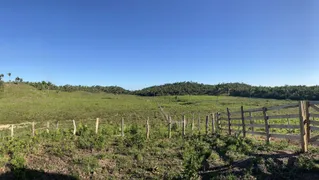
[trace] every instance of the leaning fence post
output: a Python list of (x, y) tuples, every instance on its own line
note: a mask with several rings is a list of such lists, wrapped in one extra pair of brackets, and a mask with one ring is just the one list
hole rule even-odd
[(121, 136), (124, 137), (124, 118), (122, 116), (121, 127)]
[(208, 135), (208, 128), (209, 120), (209, 116), (207, 114), (206, 119), (206, 135)]
[(269, 117), (267, 115), (267, 108), (265, 107), (263, 107), (263, 113), (265, 125), (266, 139), (266, 143), (268, 144), (270, 143), (270, 139), (269, 126)]
[(216, 132), (215, 125), (216, 115), (214, 112), (212, 115), (212, 134), (215, 134)]
[(309, 106), (308, 102), (304, 101), (300, 101), (299, 104), (299, 109), (300, 123), (300, 127), (301, 145), (303, 153), (308, 151), (308, 142), (307, 138), (308, 134), (308, 130), (307, 128), (309, 123), (307, 119), (309, 113), (308, 104)]
[(97, 118), (96, 121), (96, 126), (95, 133), (98, 134), (99, 122), (99, 118)]
[(35, 122), (32, 122), (32, 136), (35, 136)]
[(243, 106), (241, 106), (241, 115), (242, 123), (243, 137), (246, 137), (246, 133), (245, 122), (244, 113)]
[(74, 128), (73, 133), (75, 136), (76, 132), (76, 124), (74, 119), (73, 121), (73, 126)]
[(231, 135), (231, 117), (230, 112), (228, 107), (227, 109), (228, 123), (228, 134)]
[(182, 126), (183, 130), (182, 128), (182, 135), (185, 136), (186, 134), (185, 130), (186, 132), (186, 119), (185, 115), (183, 115), (183, 119), (182, 124), (183, 122)]
[(146, 122), (146, 139), (149, 139), (150, 132), (149, 121), (149, 116)]

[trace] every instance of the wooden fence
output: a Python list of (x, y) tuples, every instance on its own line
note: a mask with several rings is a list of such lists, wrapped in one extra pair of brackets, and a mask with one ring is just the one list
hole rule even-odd
[[(225, 132), (229, 135), (241, 135), (245, 137), (247, 134), (250, 135), (260, 136), (264, 138), (266, 143), (269, 144), (273, 140), (277, 138), (282, 138), (299, 142), (303, 152), (308, 152), (308, 144), (319, 145), (319, 121), (315, 120), (319, 117), (319, 101), (299, 101), (301, 102), (271, 107), (263, 107), (252, 109), (245, 109), (242, 105), (238, 111), (232, 111), (228, 107), (224, 113), (212, 113), (208, 115), (196, 117), (194, 113), (190, 116), (182, 115), (178, 119), (174, 116), (175, 120), (169, 115), (165, 116), (166, 121), (164, 125), (167, 126), (167, 136), (165, 132), (165, 137), (170, 138), (172, 137), (172, 126), (175, 125), (180, 133), (179, 134), (183, 137), (187, 135), (196, 133), (206, 135), (211, 131), (212, 134)], [(9, 137), (13, 137), (23, 128), (27, 129), (24, 134), (35, 136), (37, 131), (45, 131), (49, 133), (50, 131), (65, 128), (71, 130), (73, 134), (76, 134), (78, 124), (82, 123), (95, 128), (95, 133), (98, 135), (101, 123), (107, 126), (116, 126), (120, 128), (120, 132), (117, 136), (125, 136), (125, 119), (121, 117), (120, 122), (112, 123), (99, 118), (97, 118), (92, 121), (87, 121), (81, 122), (74, 120), (50, 122), (31, 122), (16, 124), (0, 125), (0, 130), (9, 130)], [(145, 128), (146, 138), (149, 139), (153, 131), (151, 125), (155, 126), (155, 122), (150, 120), (150, 118), (145, 118)], [(126, 122), (132, 123), (130, 120)], [(203, 127), (202, 122), (205, 122)]]
[[(125, 136), (125, 125), (132, 125), (135, 123), (127, 119), (118, 117), (117, 117), (120, 121), (114, 123), (114, 122), (107, 121), (104, 119), (99, 118), (82, 121), (78, 120), (50, 121), (44, 122), (28, 122), (17, 124), (10, 124), (0, 125), (0, 132), (6, 131), (6, 134), (4, 135), (0, 133), (0, 138), (15, 137), (20, 137), (25, 135), (29, 135), (34, 136), (40, 132), (46, 132), (48, 133), (52, 131), (63, 130), (67, 129), (71, 131), (74, 135), (77, 133), (79, 124), (86, 125), (89, 127), (94, 128), (96, 134), (100, 133), (101, 124), (107, 126), (115, 126), (119, 128), (119, 134), (114, 136)], [(195, 115), (193, 112), (192, 115), (189, 115), (189, 120), (186, 115), (182, 115), (179, 120), (177, 119), (173, 120), (172, 116), (168, 116), (168, 121), (164, 122), (164, 126), (168, 126), (167, 133), (167, 137), (170, 138), (172, 137), (172, 126), (175, 125), (177, 130), (181, 136), (185, 136), (189, 134), (194, 134), (196, 133), (201, 134), (204, 128), (206, 136), (212, 128), (212, 133), (215, 133), (214, 121), (212, 114), (204, 116), (205, 117), (198, 116), (197, 123), (198, 129), (195, 129)], [(148, 116), (145, 120), (145, 128), (146, 138), (149, 139), (152, 130), (151, 129), (151, 125), (156, 126), (160, 124), (163, 125), (163, 123), (159, 122), (151, 121)], [(206, 121), (205, 126), (201, 127), (202, 121)], [(212, 127), (210, 127), (210, 121), (212, 121)]]
[[(319, 101), (300, 101), (299, 103), (295, 103), (277, 106), (252, 109), (245, 110), (243, 106), (241, 106), (240, 111), (232, 112), (228, 107), (225, 114), (217, 113), (218, 117), (217, 121), (218, 127), (221, 131), (226, 131), (229, 135), (236, 134), (242, 134), (245, 138), (246, 134), (261, 136), (264, 137), (267, 144), (270, 144), (271, 139), (280, 138), (299, 141), (303, 152), (308, 152), (308, 144), (314, 144), (319, 145), (319, 127), (319, 122), (314, 119), (319, 118), (319, 114), (315, 114), (319, 112)], [(286, 110), (287, 109), (293, 109), (289, 114), (280, 114), (282, 110)], [(280, 130), (287, 129), (286, 133), (276, 133)], [(288, 124), (282, 124), (280, 119), (285, 119)], [(254, 114), (258, 116), (253, 116)]]

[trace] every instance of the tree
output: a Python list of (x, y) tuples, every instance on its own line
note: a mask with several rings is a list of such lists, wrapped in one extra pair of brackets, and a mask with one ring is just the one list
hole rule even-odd
[(20, 80), (20, 78), (18, 77), (17, 78), (16, 76), (15, 81), (17, 84)]
[(11, 79), (10, 81), (11, 73), (8, 73), (9, 81), (10, 83)]
[(0, 74), (0, 79), (1, 81), (4, 76), (4, 74)]

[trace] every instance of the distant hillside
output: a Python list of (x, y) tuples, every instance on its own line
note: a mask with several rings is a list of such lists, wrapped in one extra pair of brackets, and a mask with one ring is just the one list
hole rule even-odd
[[(118, 86), (78, 86), (70, 85), (58, 86), (53, 84), (49, 82), (41, 81), (43, 82), (23, 82), (26, 84), (30, 85), (40, 90), (52, 90), (70, 92), (78, 91), (95, 92), (101, 92), (117, 94), (132, 94), (142, 96), (153, 96), (176, 95), (224, 95), (244, 97), (264, 98), (279, 99), (284, 99), (301, 100), (305, 99), (310, 100), (319, 100), (319, 86), (279, 86), (275, 87), (257, 86), (252, 86), (247, 84), (241, 83), (225, 83), (214, 85), (203, 84), (194, 82), (180, 82), (155, 86), (148, 87), (140, 90), (134, 91), (130, 91)], [(4, 88), (0, 88), (0, 90)]]
[(131, 92), (121, 87), (115, 86), (85, 86), (77, 85), (79, 86), (69, 85), (59, 86), (55, 85), (50, 82), (41, 81), (43, 82), (41, 82), (25, 82), (25, 83), (34, 87), (40, 90), (54, 90), (68, 92), (80, 91), (93, 92), (91, 93), (97, 92), (101, 92), (117, 94), (128, 94)]
[(209, 85), (192, 82), (178, 82), (180, 83), (167, 84), (145, 88), (144, 89), (133, 92), (134, 94), (142, 96), (151, 96), (174, 95), (225, 95), (245, 97), (265, 98), (280, 99), (286, 99), (299, 100), (303, 99), (314, 100), (319, 100), (319, 86), (287, 86), (273, 87), (257, 86), (253, 86), (242, 83), (226, 83), (214, 85)]

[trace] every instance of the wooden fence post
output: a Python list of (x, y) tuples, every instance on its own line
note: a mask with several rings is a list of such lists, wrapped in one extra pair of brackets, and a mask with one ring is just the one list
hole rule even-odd
[(168, 129), (168, 138), (171, 138), (171, 133), (172, 121), (171, 116), (169, 116), (169, 120)]
[(186, 132), (186, 119), (185, 115), (183, 115), (183, 119), (182, 124), (183, 122), (182, 129), (183, 127), (182, 131), (184, 131), (182, 133), (184, 137), (186, 134), (185, 130)]
[(99, 122), (99, 118), (97, 118), (96, 121), (96, 126), (95, 133), (98, 134)]
[(206, 119), (206, 128), (205, 126), (206, 131), (206, 135), (208, 135), (208, 128), (209, 124), (208, 126), (209, 122), (209, 116), (207, 114)]
[(56, 128), (58, 131), (59, 127), (59, 121), (57, 121), (56, 124)]
[(216, 114), (214, 113), (212, 113), (212, 134), (215, 134), (216, 132), (215, 126)]
[(301, 101), (299, 102), (299, 106), (300, 124), (300, 130), (301, 142), (302, 152), (307, 152), (308, 150), (308, 140), (307, 140), (309, 129), (307, 128), (309, 123), (309, 122), (307, 118), (309, 118), (309, 111), (308, 107), (309, 103), (305, 101)]
[[(254, 123), (253, 116), (252, 112), (249, 112), (250, 121), (250, 125), (251, 123), (253, 126)], [(255, 127), (251, 126), (251, 131), (254, 132), (254, 128)]]
[(194, 128), (195, 114), (193, 112), (192, 122), (191, 127), (191, 131), (193, 135)]
[(146, 122), (146, 139), (149, 139), (150, 132), (149, 121), (149, 116)]
[(266, 143), (268, 144), (270, 143), (270, 139), (269, 126), (269, 119), (267, 115), (267, 108), (265, 107), (263, 107), (263, 113), (265, 125), (266, 139)]
[(73, 122), (74, 129), (73, 133), (75, 136), (76, 133), (76, 124), (74, 119)]
[(124, 118), (122, 116), (121, 127), (121, 136), (124, 137)]
[(14, 125), (12, 123), (11, 128), (11, 136), (13, 139), (14, 133)]
[(220, 117), (220, 113), (218, 111), (216, 114), (217, 127), (218, 133), (221, 133), (222, 132), (221, 129)]
[(201, 133), (200, 126), (200, 112), (198, 115), (198, 133), (200, 134)]
[(47, 122), (47, 129), (46, 130), (48, 134), (49, 132), (49, 128), (50, 124), (51, 123)]
[(228, 107), (227, 109), (228, 123), (228, 134), (231, 135), (231, 115)]
[(246, 131), (245, 122), (244, 113), (243, 106), (241, 106), (241, 113), (242, 125), (243, 137), (246, 137)]
[(305, 111), (306, 119), (305, 123), (306, 127), (307, 141), (307, 146), (308, 146), (310, 139), (310, 118), (309, 109), (310, 105), (309, 101), (305, 101)]
[(32, 122), (32, 136), (35, 136), (35, 122)]

